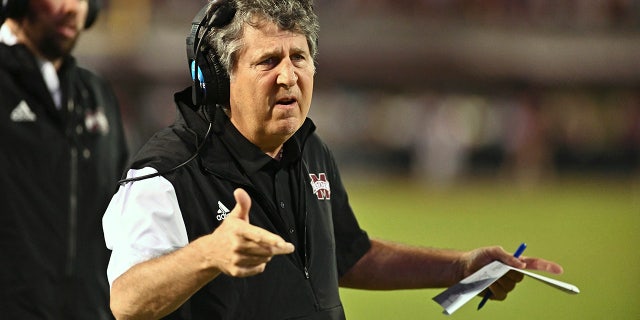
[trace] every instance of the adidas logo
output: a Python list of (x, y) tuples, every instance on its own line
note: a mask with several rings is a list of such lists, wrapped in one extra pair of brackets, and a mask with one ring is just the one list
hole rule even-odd
[(35, 122), (36, 118), (36, 114), (31, 110), (26, 101), (22, 100), (12, 111), (10, 115), (10, 119), (15, 122)]
[(217, 212), (216, 219), (219, 221), (221, 221), (225, 219), (230, 212), (230, 210), (219, 201), (218, 200), (218, 204), (219, 208)]

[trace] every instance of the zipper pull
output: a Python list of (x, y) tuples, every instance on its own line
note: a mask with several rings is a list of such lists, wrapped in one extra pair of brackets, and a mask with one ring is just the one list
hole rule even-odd
[(310, 275), (307, 267), (305, 265), (304, 269), (305, 279), (310, 279)]

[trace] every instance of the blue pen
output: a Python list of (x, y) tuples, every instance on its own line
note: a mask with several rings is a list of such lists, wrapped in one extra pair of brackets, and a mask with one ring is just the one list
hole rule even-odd
[[(477, 308), (477, 310), (479, 310), (484, 306), (491, 296), (492, 294), (490, 290), (487, 290), (482, 300), (479, 304)], [(521, 243), (519, 247), (517, 249), (514, 254), (514, 257), (518, 258), (523, 253), (527, 246), (526, 243)]]

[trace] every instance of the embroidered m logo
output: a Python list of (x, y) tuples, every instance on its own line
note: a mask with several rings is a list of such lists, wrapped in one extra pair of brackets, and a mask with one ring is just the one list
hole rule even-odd
[(330, 185), (326, 177), (326, 173), (319, 173), (318, 175), (314, 174), (309, 174), (311, 181), (312, 190), (316, 195), (319, 200), (330, 200)]

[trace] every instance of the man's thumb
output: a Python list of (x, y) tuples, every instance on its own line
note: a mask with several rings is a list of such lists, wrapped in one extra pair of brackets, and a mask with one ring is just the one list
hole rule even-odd
[(236, 201), (236, 205), (231, 212), (230, 215), (236, 218), (244, 220), (249, 223), (249, 210), (251, 206), (251, 199), (245, 190), (239, 188), (234, 191), (234, 197)]

